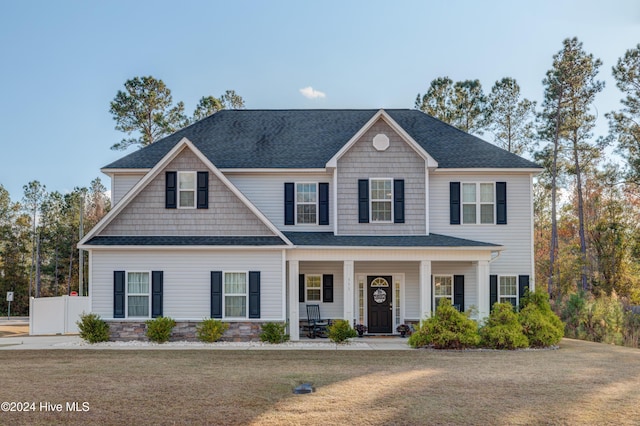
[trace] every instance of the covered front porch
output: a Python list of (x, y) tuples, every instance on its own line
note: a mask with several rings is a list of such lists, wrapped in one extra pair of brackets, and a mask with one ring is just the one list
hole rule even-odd
[(291, 341), (305, 336), (300, 327), (307, 321), (307, 305), (319, 305), (322, 320), (346, 319), (353, 325), (362, 324), (367, 327), (367, 335), (399, 334), (397, 327), (401, 324), (418, 323), (421, 319), (429, 317), (440, 299), (448, 298), (462, 310), (474, 306), (480, 319), (489, 315), (489, 264), (502, 248), (495, 245), (479, 246), (412, 247), (403, 246), (319, 247), (298, 247), (287, 252), (287, 316)]

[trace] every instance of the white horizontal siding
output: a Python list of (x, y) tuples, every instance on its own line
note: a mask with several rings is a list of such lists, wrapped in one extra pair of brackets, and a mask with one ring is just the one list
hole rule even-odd
[[(332, 173), (260, 173), (256, 174), (228, 173), (224, 175), (279, 229), (283, 231), (290, 231), (305, 232), (312, 231), (329, 232), (333, 231), (333, 195)], [(312, 224), (284, 225), (284, 182), (304, 182), (315, 183), (324, 182), (329, 183), (329, 192), (330, 226)]]
[[(500, 258), (490, 264), (491, 274), (515, 274), (532, 275), (532, 227), (533, 213), (531, 209), (531, 187), (529, 174), (517, 174), (475, 173), (471, 174), (438, 172), (430, 175), (429, 183), (430, 213), (430, 232), (502, 245), (506, 247)], [(450, 225), (449, 208), (449, 184), (451, 182), (507, 182), (507, 225)]]
[(283, 286), (282, 253), (278, 251), (259, 251), (229, 252), (209, 250), (172, 252), (144, 250), (134, 250), (92, 251), (91, 260), (90, 285), (90, 295), (92, 302), (92, 311), (105, 318), (113, 318), (113, 272), (117, 270), (132, 271), (163, 271), (163, 315), (179, 320), (200, 320), (210, 316), (210, 271), (227, 271), (232, 272), (261, 271), (261, 320), (283, 321)]
[(112, 206), (115, 206), (124, 196), (131, 189), (144, 177), (144, 173), (138, 173), (132, 174), (126, 173), (118, 173), (113, 175), (112, 179), (111, 188), (111, 194)]
[(302, 274), (326, 275), (333, 274), (333, 303), (311, 301), (299, 304), (300, 319), (307, 319), (306, 304), (316, 304), (320, 305), (320, 311), (323, 319), (338, 319), (343, 317), (344, 293), (343, 262), (300, 262), (299, 267), (299, 273)]

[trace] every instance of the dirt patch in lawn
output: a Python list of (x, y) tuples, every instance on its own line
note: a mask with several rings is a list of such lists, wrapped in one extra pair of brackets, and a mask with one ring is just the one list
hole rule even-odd
[[(636, 424), (640, 422), (640, 350), (569, 340), (563, 340), (560, 350), (503, 352), (497, 351), (443, 352), (425, 350), (403, 351), (262, 351), (199, 350), (163, 351), (106, 350), (0, 351), (0, 401), (35, 402), (35, 410), (0, 413), (3, 424), (187, 424), (370, 424)], [(306, 382), (312, 383), (316, 392), (304, 395), (292, 394), (293, 387)], [(62, 404), (62, 412), (46, 410), (46, 403)]]
[(29, 324), (20, 324), (18, 325), (4, 325), (0, 326), (0, 338), (5, 337), (13, 337), (24, 336), (29, 335)]

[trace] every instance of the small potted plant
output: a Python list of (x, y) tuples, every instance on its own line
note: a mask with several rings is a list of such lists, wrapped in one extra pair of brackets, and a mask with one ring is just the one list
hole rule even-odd
[(365, 325), (361, 324), (356, 324), (354, 327), (354, 328), (358, 334), (358, 337), (363, 337), (363, 334), (367, 331), (367, 327)]
[(401, 337), (406, 337), (407, 334), (411, 335), (412, 331), (412, 327), (410, 325), (404, 324), (399, 324), (396, 329), (401, 335)]

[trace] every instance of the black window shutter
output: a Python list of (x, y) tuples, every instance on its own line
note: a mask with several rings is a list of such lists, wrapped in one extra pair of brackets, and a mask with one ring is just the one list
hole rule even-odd
[(163, 271), (152, 271), (152, 318), (163, 317)]
[(369, 223), (369, 181), (366, 179), (359, 179), (358, 182), (358, 203), (359, 219), (359, 223)]
[(295, 190), (294, 183), (284, 183), (284, 225), (295, 225)]
[(464, 275), (454, 275), (453, 289), (454, 293), (453, 298), (453, 304), (459, 306), (459, 311), (462, 312), (464, 311)]
[(197, 209), (208, 209), (209, 181), (209, 173), (205, 171), (206, 172), (197, 172)]
[(518, 291), (519, 299), (518, 301), (523, 298), (525, 294), (529, 289), (529, 285), (530, 285), (529, 281), (530, 279), (529, 275), (519, 275), (518, 280), (518, 284), (519, 286)]
[(249, 318), (260, 318), (260, 271), (249, 271)]
[(319, 208), (319, 225), (329, 225), (329, 183), (319, 183), (318, 186), (319, 194), (318, 192)]
[(460, 200), (460, 182), (450, 182), (450, 225), (460, 225), (461, 221), (460, 214), (461, 205)]
[(496, 182), (496, 224), (501, 225), (507, 225), (507, 199), (506, 182)]
[(323, 275), (322, 277), (323, 295), (323, 302), (330, 303), (334, 302), (333, 301), (333, 275)]
[(433, 314), (434, 310), (434, 284), (433, 275), (430, 276), (431, 284), (431, 301), (430, 299), (431, 307), (431, 311)]
[(166, 186), (165, 207), (168, 209), (173, 209), (177, 208), (177, 172), (173, 171), (169, 171), (165, 173)]
[(489, 285), (490, 291), (490, 310), (492, 310), (493, 306), (498, 300), (498, 276), (496, 275), (490, 275), (490, 281)]
[(299, 300), (300, 304), (305, 302), (305, 278), (304, 274), (299, 274)]
[(222, 296), (223, 298), (222, 289), (222, 271), (211, 271), (211, 318), (222, 318)]
[(404, 197), (404, 180), (400, 179), (397, 179), (393, 181), (394, 187), (394, 223), (405, 223), (405, 218)]
[(114, 271), (114, 311), (113, 318), (125, 318), (125, 299), (126, 295), (125, 288), (125, 271)]

